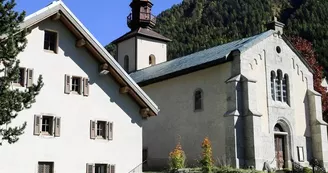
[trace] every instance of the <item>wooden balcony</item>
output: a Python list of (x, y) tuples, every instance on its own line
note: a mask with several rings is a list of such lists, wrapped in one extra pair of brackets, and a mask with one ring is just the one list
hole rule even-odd
[[(150, 13), (140, 12), (140, 14), (139, 21), (135, 21), (142, 26), (142, 25), (146, 26), (144, 25), (149, 25), (150, 27), (154, 27), (156, 24), (156, 16), (155, 16)], [(131, 12), (127, 17), (127, 23), (130, 28), (131, 28), (133, 21), (133, 16)]]

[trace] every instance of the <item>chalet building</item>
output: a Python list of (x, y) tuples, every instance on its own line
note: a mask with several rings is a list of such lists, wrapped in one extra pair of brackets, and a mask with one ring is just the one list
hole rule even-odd
[(104, 173), (128, 173), (142, 163), (142, 126), (148, 117), (157, 116), (159, 109), (154, 103), (120, 66), (113, 58), (83, 25), (62, 1), (55, 1), (46, 7), (27, 17), (20, 28), (26, 28), (30, 31), (27, 37), (28, 43), (26, 49), (18, 56), (21, 68), (20, 78), (12, 85), (13, 89), (24, 90), (36, 82), (38, 76), (42, 74), (45, 85), (31, 109), (22, 111), (16, 119), (9, 125), (20, 125), (24, 122), (28, 122), (24, 133), (18, 142), (12, 145), (5, 143), (0, 148), (0, 173), (7, 173), (65, 173), (69, 172)]
[(214, 159), (218, 162), (237, 167), (253, 167), (261, 171), (265, 162), (279, 169), (291, 168), (292, 159), (304, 166), (308, 166), (311, 159), (316, 157), (327, 169), (328, 165), (327, 125), (322, 118), (321, 95), (313, 89), (313, 70), (287, 39), (283, 32), (284, 25), (276, 20), (268, 24), (268, 30), (257, 35), (228, 43), (172, 60), (167, 62), (167, 43), (171, 40), (151, 30), (156, 21), (151, 12), (152, 4), (149, 0), (133, 0), (131, 4), (132, 13), (128, 18), (128, 25), (132, 30), (113, 42), (117, 45), (117, 55), (116, 60), (159, 106), (161, 110), (159, 116), (144, 123), (143, 130), (143, 150), (146, 169), (162, 169), (168, 166), (168, 153), (173, 150), (179, 140), (187, 156), (187, 165), (196, 165), (201, 155), (201, 143), (207, 135), (212, 142)]

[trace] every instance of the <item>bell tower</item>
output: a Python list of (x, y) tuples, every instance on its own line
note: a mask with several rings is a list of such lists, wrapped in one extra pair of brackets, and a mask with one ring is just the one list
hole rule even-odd
[(112, 42), (117, 45), (117, 54), (115, 58), (122, 67), (129, 73), (161, 63), (167, 61), (167, 43), (171, 41), (171, 40), (152, 30), (156, 24), (156, 16), (153, 15), (152, 12), (153, 3), (149, 0), (133, 0), (130, 4), (132, 11), (127, 17), (127, 24), (131, 31), (125, 34)]
[(133, 30), (139, 28), (139, 27), (151, 29), (156, 25), (156, 17), (152, 14), (151, 10), (153, 5), (151, 1), (150, 3), (150, 0), (133, 0), (130, 5), (130, 6), (132, 9), (132, 11), (127, 18), (127, 23), (130, 29)]

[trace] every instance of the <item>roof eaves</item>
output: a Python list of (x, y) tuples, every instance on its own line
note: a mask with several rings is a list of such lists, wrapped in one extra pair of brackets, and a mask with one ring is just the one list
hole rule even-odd
[(176, 71), (171, 72), (164, 75), (148, 79), (144, 79), (140, 81), (138, 81), (138, 83), (140, 86), (144, 86), (162, 81), (169, 79), (187, 74), (201, 70), (211, 67), (216, 66), (214, 65), (222, 64), (226, 62), (233, 60), (231, 59), (230, 59), (228, 55), (230, 54), (229, 52), (229, 54), (223, 57), (220, 57), (216, 59), (216, 60), (190, 67), (186, 68)]

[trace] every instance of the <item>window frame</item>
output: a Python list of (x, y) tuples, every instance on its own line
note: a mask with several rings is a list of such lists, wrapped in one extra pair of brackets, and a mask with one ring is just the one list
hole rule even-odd
[[(203, 105), (204, 99), (204, 93), (202, 89), (200, 88), (196, 89), (194, 92), (193, 99), (194, 103), (193, 108), (194, 106), (194, 112), (199, 112), (204, 110), (204, 103)], [(200, 103), (200, 108), (196, 107), (199, 106), (195, 104), (197, 104), (197, 99), (196, 97), (198, 93), (200, 93), (200, 99), (199, 97), (200, 101), (199, 105)]]
[[(54, 135), (54, 131), (53, 129), (55, 124), (54, 121), (55, 117), (50, 115), (42, 115), (41, 122), (40, 121), (41, 128), (40, 126), (41, 135), (52, 136)], [(49, 128), (48, 131), (43, 131), (44, 121), (46, 119), (50, 120), (49, 121), (49, 124), (47, 124), (48, 128)]]
[(279, 68), (277, 71), (277, 73), (275, 76), (275, 71), (271, 71), (270, 76), (270, 77), (271, 97), (273, 101), (277, 101), (280, 102), (285, 103), (290, 106), (290, 99), (289, 95), (290, 90), (289, 77), (287, 73), (284, 74)]
[[(96, 123), (96, 138), (98, 139), (102, 139), (106, 140), (106, 129), (107, 121), (97, 120)], [(103, 128), (101, 129), (103, 134), (104, 135), (98, 135), (99, 130), (99, 126), (97, 126), (101, 124), (103, 124)]]
[[(58, 53), (59, 37), (59, 32), (55, 30), (49, 29), (45, 29), (44, 31), (43, 50), (46, 52), (53, 53), (57, 54)], [(49, 42), (49, 49), (46, 49), (45, 46), (46, 39), (46, 35), (47, 31), (49, 33), (54, 33), (56, 36), (54, 43), (55, 44), (54, 46), (54, 50), (51, 50), (50, 47), (51, 47)]]
[[(83, 77), (79, 76), (72, 75), (70, 79), (70, 93), (81, 95), (83, 93), (81, 92), (82, 88), (80, 87), (83, 87)], [(73, 88), (75, 85), (73, 83), (73, 79), (77, 79), (79, 84), (78, 87), (78, 91), (73, 90)], [(81, 82), (82, 80), (82, 84)]]

